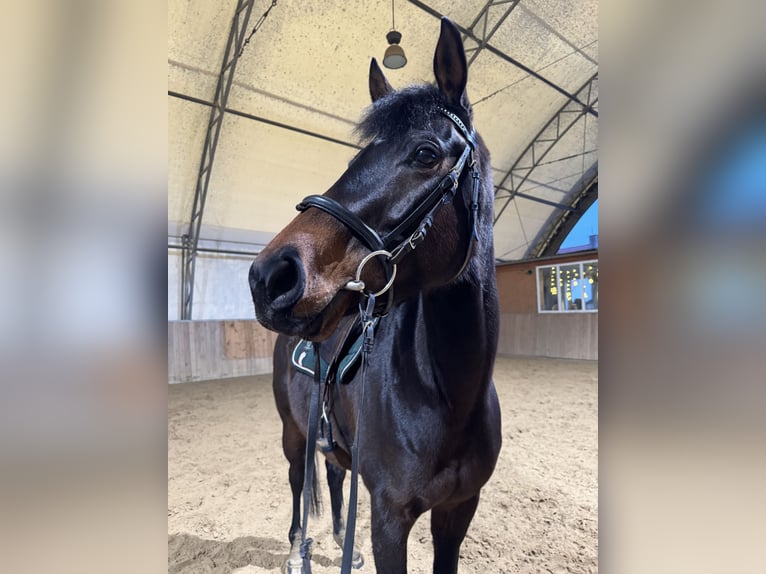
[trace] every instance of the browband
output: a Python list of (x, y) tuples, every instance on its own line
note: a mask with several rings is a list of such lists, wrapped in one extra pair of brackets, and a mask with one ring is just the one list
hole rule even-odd
[(460, 118), (455, 114), (445, 108), (438, 108), (441, 113), (451, 119), (465, 138), (472, 150), (476, 149), (475, 132), (473, 131), (469, 131)]

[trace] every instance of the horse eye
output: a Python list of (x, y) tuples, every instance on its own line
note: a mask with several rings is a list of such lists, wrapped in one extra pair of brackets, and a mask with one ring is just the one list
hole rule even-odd
[(439, 159), (439, 156), (436, 150), (429, 146), (422, 146), (416, 150), (414, 158), (415, 162), (425, 167), (431, 167), (435, 165)]

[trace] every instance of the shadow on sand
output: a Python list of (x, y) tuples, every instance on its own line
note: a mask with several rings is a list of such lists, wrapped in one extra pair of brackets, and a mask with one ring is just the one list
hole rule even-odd
[[(273, 539), (252, 536), (242, 537), (229, 541), (206, 540), (190, 534), (174, 534), (168, 536), (168, 574), (227, 574), (236, 569), (251, 565), (268, 570), (282, 571), (288, 557), (286, 542)], [(316, 552), (316, 547), (312, 557), (312, 563), (326, 567), (335, 565), (340, 566), (340, 559), (333, 560)]]

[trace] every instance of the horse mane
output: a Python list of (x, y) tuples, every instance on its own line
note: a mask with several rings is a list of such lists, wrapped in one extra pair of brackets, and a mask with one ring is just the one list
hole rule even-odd
[(444, 97), (436, 85), (426, 84), (408, 86), (403, 89), (394, 91), (380, 98), (367, 108), (354, 131), (355, 135), (365, 144), (375, 139), (392, 139), (413, 129), (433, 130), (432, 122), (440, 115), (437, 108), (449, 106)]

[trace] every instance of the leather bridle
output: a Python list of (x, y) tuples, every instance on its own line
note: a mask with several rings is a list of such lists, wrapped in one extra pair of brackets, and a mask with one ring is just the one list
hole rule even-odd
[(386, 302), (374, 311), (377, 316), (386, 315), (393, 303), (393, 291), (391, 287), (396, 273), (396, 267), (403, 257), (416, 248), (425, 238), (439, 210), (453, 199), (459, 186), (460, 179), (467, 165), (472, 178), (471, 197), (466, 200), (469, 210), (469, 223), (470, 237), (465, 259), (460, 269), (452, 279), (457, 278), (464, 270), (470, 258), (474, 240), (479, 239), (476, 226), (480, 177), (475, 160), (476, 137), (473, 129), (469, 130), (458, 116), (445, 108), (438, 108), (439, 112), (451, 120), (466, 141), (466, 145), (454, 166), (427, 195), (394, 229), (383, 237), (355, 214), (333, 199), (322, 195), (310, 195), (295, 207), (302, 212), (312, 207), (326, 212), (345, 225), (354, 236), (372, 252), (359, 265), (356, 279), (347, 283), (344, 289), (366, 293), (365, 286), (360, 279), (362, 266), (374, 256), (379, 255), (384, 268), (387, 284), (385, 288), (377, 292), (376, 296), (389, 292)]

